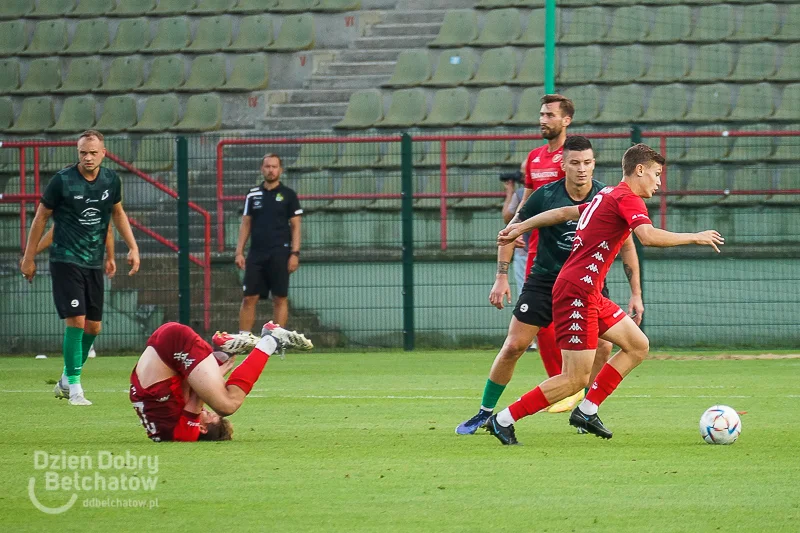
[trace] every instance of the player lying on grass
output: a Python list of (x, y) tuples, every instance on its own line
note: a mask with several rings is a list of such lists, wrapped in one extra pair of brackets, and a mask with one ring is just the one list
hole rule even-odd
[[(277, 351), (287, 348), (310, 350), (314, 345), (301, 334), (287, 330), (271, 322), (264, 325), (261, 338), (248, 334), (216, 333), (212, 339), (216, 351), (189, 327), (171, 321), (159, 327), (151, 336), (130, 377), (130, 400), (150, 439), (156, 442), (165, 441), (230, 440), (233, 432), (232, 424), (225, 418), (238, 410), (260, 376), (270, 356)], [(248, 352), (248, 356), (234, 369), (232, 356)], [(223, 377), (233, 370), (227, 381)], [(213, 412), (203, 406), (208, 405)]]
[(709, 230), (698, 233), (674, 233), (652, 227), (643, 198), (651, 198), (660, 186), (660, 178), (665, 158), (644, 144), (637, 144), (626, 151), (622, 160), (623, 178), (619, 186), (603, 188), (589, 203), (550, 210), (502, 230), (498, 236), (498, 244), (508, 244), (530, 229), (562, 223), (568, 220), (578, 220), (572, 252), (560, 272), (553, 288), (553, 314), (558, 345), (562, 351), (563, 365), (562, 373), (547, 380), (499, 413), (491, 417), (487, 423), (489, 431), (505, 445), (517, 443), (513, 424), (520, 419), (538, 412), (551, 404), (577, 392), (588, 383), (599, 336), (621, 348), (601, 369), (584, 399), (571, 413), (570, 424), (606, 439), (613, 437), (597, 415), (599, 405), (611, 394), (629, 372), (643, 361), (649, 350), (648, 338), (624, 311), (600, 293), (603, 281), (623, 243), (633, 231), (644, 246), (667, 247), (692, 244), (711, 246), (717, 253), (724, 240), (717, 231)]

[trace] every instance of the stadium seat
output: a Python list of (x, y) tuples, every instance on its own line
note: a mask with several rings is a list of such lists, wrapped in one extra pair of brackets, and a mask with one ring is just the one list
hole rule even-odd
[(792, 3), (786, 7), (786, 13), (780, 29), (775, 35), (771, 37), (771, 40), (784, 41), (790, 41), (795, 42), (800, 41), (800, 4)]
[(723, 120), (727, 118), (731, 110), (731, 95), (730, 86), (723, 84), (702, 85), (695, 89), (691, 107), (685, 118), (687, 121), (698, 122), (710, 122)]
[[(681, 162), (685, 154), (686, 148), (686, 138), (682, 137), (666, 137), (666, 155), (668, 167)], [(659, 125), (653, 129), (659, 131), (685, 133), (687, 128), (681, 124), (676, 123), (672, 124), (667, 124)], [(660, 146), (661, 142), (661, 138), (651, 138), (646, 141), (653, 146)], [(670, 183), (668, 188), (678, 188)], [(679, 178), (679, 173), (675, 172), (674, 177)], [(666, 179), (671, 182), (673, 181), (671, 176)]]
[[(521, 35), (513, 44), (519, 46), (543, 46), (545, 41), (545, 9), (534, 9), (529, 16), (526, 28)], [(556, 28), (558, 28), (558, 23), (561, 17), (561, 10), (557, 10), (557, 19)]]
[(163, 131), (168, 129), (175, 125), (178, 121), (178, 111), (180, 107), (178, 97), (173, 94), (151, 96), (146, 100), (144, 108), (137, 124), (129, 128), (128, 131), (144, 132), (151, 131)]
[(567, 50), (560, 65), (557, 79), (557, 83), (569, 85), (572, 84), (582, 84), (600, 79), (601, 70), (603, 59), (603, 53), (600, 47), (596, 46), (587, 46), (585, 47), (575, 47)]
[(196, 0), (196, 6), (188, 11), (189, 14), (194, 15), (219, 15), (225, 13), (235, 5), (236, 0)]
[(42, 96), (36, 97), (25, 98), (22, 103), (22, 108), (13, 126), (6, 131), (9, 133), (21, 134), (40, 133), (50, 127), (54, 124), (54, 116), (53, 103), (50, 97)]
[[(382, 143), (382, 156), (377, 166), (381, 168), (390, 168), (397, 169), (401, 167), (402, 161), (401, 147), (399, 142)], [(412, 147), (412, 164), (415, 165), (421, 160), (423, 155), (420, 148), (415, 146), (416, 147)]]
[(507, 47), (487, 50), (482, 57), (476, 73), (472, 79), (465, 82), (465, 85), (482, 86), (491, 86), (505, 85), (516, 76), (516, 54), (513, 48)]
[(739, 26), (730, 39), (737, 42), (760, 42), (771, 38), (777, 34), (778, 30), (780, 18), (776, 4), (763, 4), (759, 3), (743, 7), (741, 21)]
[(148, 46), (141, 49), (141, 53), (151, 53), (160, 54), (174, 52), (181, 52), (189, 45), (190, 39), (190, 31), (187, 18), (182, 17), (174, 17), (170, 18), (159, 19), (155, 36)]
[[(439, 170), (429, 170), (414, 171), (414, 190), (415, 194), (439, 194), (441, 191), (441, 180)], [(414, 209), (440, 209), (440, 202), (439, 198), (414, 198)]]
[(108, 24), (104, 21), (97, 19), (92, 19), (88, 20), (81, 20), (76, 25), (73, 39), (69, 46), (62, 53), (66, 55), (91, 55), (99, 53), (109, 47), (109, 35)]
[[(765, 161), (769, 161), (775, 149), (773, 136), (754, 136), (752, 137), (733, 137), (731, 149), (724, 159), (726, 161), (739, 163)], [(734, 128), (739, 131), (768, 131), (772, 128), (767, 123), (756, 123)]]
[(796, 81), (800, 80), (800, 43), (796, 43), (783, 47), (782, 56), (778, 67), (774, 74), (769, 77), (770, 81)]
[(99, 58), (74, 58), (69, 63), (69, 69), (61, 87), (52, 91), (56, 93), (70, 94), (87, 93), (96, 89), (102, 85), (102, 67)]
[[(594, 120), (594, 122), (607, 124), (637, 122), (641, 117), (643, 113), (643, 105), (645, 92), (643, 86), (631, 84), (631, 85), (614, 86), (605, 93), (605, 100), (602, 111)], [(579, 101), (576, 105), (580, 105)]]
[(678, 84), (672, 84), (668, 85), (661, 85), (654, 87), (650, 95), (649, 103), (645, 112), (641, 118), (642, 123), (670, 123), (683, 120), (688, 110), (688, 96), (685, 86)]
[(155, 0), (119, 0), (114, 10), (106, 14), (107, 16), (118, 17), (137, 17), (147, 14), (155, 8)]
[(381, 93), (379, 89), (367, 89), (354, 92), (350, 97), (348, 106), (345, 115), (341, 121), (334, 125), (335, 128), (346, 129), (363, 129), (371, 127), (383, 118), (383, 105)]
[(646, 67), (644, 49), (638, 45), (633, 45), (629, 46), (617, 46), (612, 49), (606, 65), (599, 80), (604, 83), (627, 83), (638, 80), (644, 75)]
[[(800, 136), (794, 135), (776, 135), (774, 139), (775, 150), (771, 156), (771, 160), (785, 163), (789, 163), (794, 167), (796, 167), (797, 154), (800, 153)], [(784, 128), (777, 128), (785, 131), (789, 131), (793, 132), (800, 131), (800, 123), (787, 124)]]
[(477, 140), (472, 143), (472, 148), (466, 159), (462, 164), (466, 166), (483, 166), (506, 165), (510, 163), (517, 163), (517, 161), (509, 161), (510, 157), (510, 140)]
[(58, 120), (52, 127), (48, 128), (49, 132), (63, 133), (84, 131), (93, 127), (95, 123), (95, 102), (93, 97), (89, 96), (73, 96), (65, 99)]
[(167, 16), (172, 16), (185, 15), (191, 11), (196, 5), (197, 0), (158, 0), (157, 6), (148, 13), (151, 16), (156, 16), (160, 17)]
[(693, 31), (688, 38), (689, 41), (705, 43), (710, 42), (716, 43), (727, 39), (733, 35), (734, 27), (734, 10), (726, 5), (705, 5), (700, 8)]
[(67, 45), (67, 32), (66, 25), (64, 20), (46, 20), (41, 21), (36, 24), (31, 42), (26, 49), (19, 53), (20, 55), (31, 56), (49, 56), (61, 54)]
[(310, 8), (314, 11), (325, 12), (336, 12), (353, 11), (361, 9), (361, 0), (320, 0), (317, 6)]
[(732, 143), (732, 139), (719, 133), (726, 130), (727, 126), (718, 124), (696, 128), (696, 132), (715, 132), (715, 135), (706, 137), (687, 137), (685, 141), (686, 150), (681, 162), (690, 163), (699, 163), (716, 162), (720, 161), (726, 157), (730, 151)]
[[(777, 191), (785, 190), (800, 190), (800, 170), (795, 164), (790, 167), (783, 167), (778, 170), (777, 175), (777, 182), (776, 187)], [(793, 194), (775, 194), (767, 198), (766, 203), (769, 205), (797, 205), (800, 201), (800, 196)], [(799, 147), (795, 142), (794, 149), (795, 155)]]
[(497, 126), (510, 119), (513, 113), (513, 94), (507, 87), (495, 87), (483, 89), (478, 94), (475, 107), (467, 120), (460, 121), (462, 125), (472, 127)]
[(289, 168), (301, 170), (330, 168), (334, 166), (338, 156), (338, 143), (313, 143), (305, 142), (300, 144), (300, 150), (297, 158)]
[(230, 17), (213, 16), (201, 19), (198, 24), (194, 39), (185, 52), (192, 52), (197, 53), (225, 51), (231, 44), (232, 38), (232, 25)]
[(194, 95), (189, 98), (186, 104), (186, 108), (182, 120), (170, 129), (173, 131), (196, 132), (217, 130), (221, 128), (222, 121), (222, 106), (220, 97), (215, 94), (205, 94), (201, 95)]
[(261, 14), (268, 11), (277, 5), (278, 0), (239, 0), (233, 7), (228, 10), (228, 12), (238, 14)]
[(762, 83), (738, 85), (738, 97), (735, 106), (730, 115), (729, 120), (740, 121), (746, 121), (769, 120), (775, 111), (772, 86), (768, 83)]
[(524, 90), (520, 97), (516, 112), (513, 117), (505, 122), (506, 125), (515, 126), (539, 126), (539, 114), (541, 107), (541, 98), (544, 93), (542, 87), (529, 87)]
[(136, 103), (133, 97), (126, 95), (119, 95), (106, 98), (103, 104), (103, 110), (101, 115), (95, 126), (99, 131), (111, 133), (116, 133), (126, 131), (137, 123), (137, 116)]
[(4, 0), (3, 4), (3, 8), (0, 12), (0, 19), (6, 19), (11, 20), (24, 18), (26, 16), (34, 10), (35, 6), (34, 0)]
[(20, 74), (19, 61), (16, 59), (5, 59), (0, 61), (0, 94), (8, 94), (18, 89), (20, 82)]
[(20, 20), (10, 21), (0, 22), (0, 56), (14, 56), (20, 54), (25, 47), (27, 38), (24, 21)]
[[(333, 179), (333, 189), (334, 194), (348, 195), (365, 194), (375, 194), (377, 191), (377, 177), (373, 170), (363, 170), (359, 171), (350, 171), (338, 176)], [(366, 208), (375, 202), (375, 198), (364, 198), (344, 199), (334, 198), (332, 202), (325, 207), (325, 211), (357, 211)]]
[(192, 63), (190, 73), (185, 83), (175, 90), (185, 92), (203, 92), (214, 91), (225, 84), (226, 68), (225, 57), (221, 55), (203, 55), (196, 57)]
[(692, 16), (690, 6), (682, 5), (671, 5), (658, 8), (655, 14), (655, 21), (650, 31), (642, 42), (651, 43), (677, 43), (686, 41), (690, 35)]
[[(76, 148), (73, 144), (69, 146), (43, 147), (39, 149), (39, 160), (40, 172), (48, 174), (52, 174), (76, 162), (78, 156)], [(62, 140), (73, 140), (74, 137), (67, 139), (59, 139)], [(104, 167), (106, 165), (104, 160)]]
[(418, 124), (424, 120), (427, 114), (427, 104), (425, 91), (418, 88), (413, 88), (395, 91), (392, 94), (390, 106), (384, 118), (374, 125), (379, 128), (400, 128), (413, 126)]
[[(583, 124), (593, 122), (599, 113), (600, 103), (600, 98), (598, 88), (593, 85), (583, 85), (570, 88), (564, 91), (563, 94), (576, 103), (576, 109), (573, 123)], [(537, 118), (538, 116), (538, 108), (537, 110)]]
[(454, 88), (452, 89), (443, 89), (436, 92), (431, 110), (427, 117), (418, 125), (426, 127), (451, 127), (464, 121), (469, 115), (470, 108), (468, 91), (463, 88)]
[[(722, 166), (715, 165), (693, 168), (684, 173), (684, 181), (681, 185), (680, 189), (686, 191), (723, 191), (730, 188), (731, 183), (730, 176), (730, 172)], [(673, 201), (676, 205), (688, 207), (705, 207), (711, 205), (718, 204), (726, 199), (725, 195), (719, 193), (708, 195), (688, 195), (675, 197)]]
[[(775, 170), (771, 167), (762, 164), (760, 165), (750, 165), (737, 167), (732, 176), (732, 185), (731, 190), (736, 192), (741, 191), (770, 191), (775, 190)], [(752, 205), (756, 205), (764, 203), (770, 195), (766, 194), (736, 194), (728, 197), (725, 201), (725, 205), (739, 205), (743, 206)]]
[(33, 11), (27, 14), (26, 17), (31, 18), (61, 18), (67, 16), (75, 7), (75, 0), (48, 0), (44, 1), (40, 0)]
[(148, 172), (159, 171), (168, 171), (173, 169), (175, 164), (175, 143), (173, 139), (166, 137), (162, 134), (144, 135), (139, 143), (135, 159), (132, 164), (135, 168)]
[(58, 59), (50, 58), (40, 58), (34, 60), (29, 63), (28, 72), (21, 86), (16, 90), (11, 94), (43, 94), (57, 89), (61, 84), (61, 74)]
[(250, 54), (248, 55), (237, 55), (234, 60), (231, 75), (223, 86), (219, 87), (218, 90), (223, 91), (253, 91), (266, 89), (268, 86), (269, 75), (268, 60), (267, 56), (263, 54)]
[(147, 19), (143, 18), (136, 19), (124, 19), (120, 21), (114, 38), (110, 46), (100, 53), (109, 54), (126, 55), (138, 53), (147, 47), (151, 39), (150, 28)]
[(603, 39), (603, 43), (616, 44), (631, 44), (644, 41), (646, 36), (649, 31), (651, 10), (642, 6), (628, 6), (616, 9), (613, 13), (613, 17), (610, 29)]
[(237, 36), (227, 50), (229, 52), (234, 52), (259, 51), (266, 50), (273, 41), (273, 32), (272, 21), (267, 15), (254, 15), (242, 18), (239, 22), (239, 30)]
[(625, 134), (625, 137), (613, 138), (589, 138), (593, 146), (597, 165), (604, 165), (615, 166), (618, 170), (621, 166), (621, 162), (623, 154), (631, 145), (630, 134), (629, 128), (625, 127), (606, 127), (601, 130), (602, 133), (608, 133)]
[(651, 50), (651, 64), (645, 75), (640, 78), (642, 82), (665, 83), (681, 81), (687, 77), (690, 69), (689, 48), (687, 45), (680, 44), (676, 45), (664, 45), (656, 47)]
[(277, 37), (273, 43), (268, 46), (268, 50), (275, 51), (295, 51), (312, 49), (314, 46), (315, 34), (313, 15), (307, 14), (291, 15), (284, 18)]
[[(105, 144), (107, 149), (107, 156), (103, 163), (115, 171), (125, 170), (122, 167), (111, 159), (112, 154), (129, 164), (133, 161), (133, 140), (129, 137), (125, 137), (117, 135), (105, 140)], [(132, 182), (136, 178), (126, 181), (122, 182), (126, 185)]]
[(140, 87), (144, 81), (144, 63), (142, 59), (134, 56), (116, 57), (111, 63), (105, 83), (93, 91), (101, 93), (121, 93), (133, 91)]
[(430, 79), (432, 72), (430, 58), (426, 50), (404, 50), (399, 55), (391, 78), (381, 86), (388, 87), (398, 88), (409, 87), (415, 87)]
[(478, 36), (478, 23), (476, 11), (469, 9), (465, 10), (448, 10), (445, 14), (442, 25), (436, 38), (428, 44), (429, 47), (448, 48), (466, 46), (473, 42)]
[(319, 5), (319, 0), (278, 0), (278, 3), (274, 6), (270, 8), (270, 11), (276, 12), (295, 13), (301, 13), (310, 11)]
[(67, 16), (73, 18), (84, 18), (89, 19), (104, 16), (115, 8), (116, 0), (79, 0), (76, 8), (66, 15)]
[[(377, 192), (383, 194), (393, 194), (400, 195), (402, 187), (402, 174), (398, 171), (382, 171), (377, 177), (376, 186)], [(379, 198), (367, 207), (370, 210), (385, 210), (392, 211), (401, 209), (401, 199)]]
[(167, 92), (175, 90), (184, 83), (184, 61), (181, 55), (169, 55), (156, 57), (151, 63), (149, 75), (145, 83), (135, 90), (138, 92)]
[(426, 86), (437, 87), (454, 87), (462, 84), (471, 79), (474, 74), (476, 61), (473, 52), (466, 48), (451, 50), (444, 50), (440, 52), (438, 63), (435, 73), (431, 79), (422, 84)]
[(488, 47), (493, 47), (504, 46), (520, 38), (522, 34), (519, 11), (515, 9), (499, 9), (490, 11), (488, 13), (482, 29), (477, 39), (470, 43), (471, 46)]
[[(423, 154), (418, 166), (439, 168), (441, 165), (441, 140), (435, 140), (415, 143), (415, 150), (418, 144), (422, 144), (422, 152)], [(446, 143), (446, 163), (448, 166), (461, 165), (465, 160), (469, 152), (468, 145), (468, 141), (460, 140), (448, 140)], [(461, 135), (465, 132), (455, 129), (448, 129), (446, 130), (430, 132), (430, 135), (439, 136), (448, 136)], [(452, 89), (455, 90), (465, 90), (463, 89)]]
[(608, 31), (606, 13), (604, 9), (600, 7), (588, 7), (571, 10), (568, 25), (564, 27), (564, 21), (562, 18), (562, 30), (558, 40), (560, 44), (593, 44), (601, 42), (604, 38)]
[(780, 103), (772, 118), (773, 120), (790, 121), (796, 122), (800, 121), (800, 83), (793, 83), (784, 87), (782, 94)]
[(378, 166), (381, 156), (381, 144), (377, 142), (373, 143), (368, 143), (355, 142), (351, 143), (345, 143), (342, 152), (333, 167), (338, 168), (368, 168)]
[(301, 204), (305, 213), (323, 210), (333, 202), (330, 198), (324, 199), (316, 199), (312, 200), (302, 197), (305, 195), (329, 195), (333, 194), (333, 177), (330, 171), (324, 170), (322, 171), (307, 172), (300, 175), (296, 182), (296, 190), (300, 198)]
[(713, 44), (699, 47), (698, 46), (697, 53), (693, 66), (686, 80), (694, 82), (708, 82), (722, 80), (726, 78), (731, 74), (734, 65), (733, 52), (732, 46), (727, 44)]
[(12, 104), (10, 98), (4, 97), (6, 98), (0, 98), (0, 129), (4, 130), (8, 129), (11, 125), (13, 121), (13, 109)]
[[(526, 51), (523, 57), (520, 69), (516, 77), (508, 81), (508, 85), (520, 85), (524, 86), (537, 85), (542, 85), (544, 82), (544, 48), (533, 48)], [(556, 65), (556, 77), (558, 74), (558, 65)]]
[(764, 80), (769, 78), (776, 72), (777, 52), (777, 46), (773, 44), (763, 43), (756, 43), (742, 46), (739, 51), (738, 60), (734, 70), (728, 78), (728, 80), (742, 82), (754, 82)]

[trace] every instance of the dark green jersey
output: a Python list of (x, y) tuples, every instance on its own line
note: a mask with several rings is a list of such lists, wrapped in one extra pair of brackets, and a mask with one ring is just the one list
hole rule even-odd
[(111, 215), (112, 206), (121, 201), (122, 193), (121, 181), (114, 171), (101, 167), (95, 181), (88, 181), (79, 172), (76, 164), (61, 170), (53, 176), (46, 188), (42, 197), (42, 204), (53, 211), (53, 217), (55, 228), (53, 243), (50, 249), (50, 262), (72, 263), (85, 268), (102, 268), (105, 248), (104, 244)]
[[(570, 254), (575, 233), (577, 221), (569, 221), (565, 223), (539, 229), (539, 236), (535, 259), (531, 272), (556, 278), (564, 263)], [(557, 181), (538, 188), (529, 198), (519, 212), (521, 220), (526, 220), (540, 213), (553, 209), (568, 206), (580, 205), (589, 201), (606, 185), (596, 180), (592, 180), (592, 188), (585, 198), (579, 201), (572, 200), (565, 187), (566, 177)]]

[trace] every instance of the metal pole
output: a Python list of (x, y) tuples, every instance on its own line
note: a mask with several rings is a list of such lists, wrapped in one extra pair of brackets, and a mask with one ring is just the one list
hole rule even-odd
[(555, 64), (556, 42), (556, 0), (545, 0), (545, 23), (544, 62), (544, 88), (545, 94), (551, 94), (555, 93)]
[(179, 290), (178, 294), (179, 300), (179, 322), (185, 325), (190, 325), (191, 317), (190, 263), (189, 216), (188, 154), (188, 145), (186, 137), (177, 137), (177, 187), (178, 191), (177, 206), (178, 246)]
[(401, 190), (402, 246), (403, 292), (403, 347), (405, 351), (413, 351), (415, 343), (414, 318), (414, 281), (413, 274), (414, 270), (413, 225), (413, 194), (414, 190), (413, 175), (412, 138), (408, 133), (404, 133), (401, 138), (401, 177), (402, 181)]

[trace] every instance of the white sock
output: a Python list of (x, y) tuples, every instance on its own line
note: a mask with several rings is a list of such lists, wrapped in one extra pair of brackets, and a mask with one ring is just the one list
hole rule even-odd
[(67, 375), (62, 373), (62, 375), (59, 381), (59, 386), (62, 388), (67, 388), (69, 385)]
[(261, 338), (255, 347), (269, 355), (272, 355), (276, 351), (277, 347), (277, 343), (276, 339), (269, 335), (268, 335)]
[(598, 411), (598, 405), (595, 404), (586, 399), (584, 399), (578, 406), (579, 410), (583, 413), (590, 416), (592, 415), (596, 415)]
[(488, 408), (481, 405), (480, 410), (485, 412), (487, 413), (491, 413), (493, 412), (493, 408)]
[(499, 425), (503, 427), (507, 427), (511, 425), (515, 422), (510, 412), (509, 408), (506, 408), (496, 415), (496, 419)]
[(71, 397), (72, 397), (85, 394), (80, 383), (76, 384), (69, 384), (70, 396)]
[(251, 331), (245, 330), (240, 330), (239, 333), (242, 334), (251, 334)]

